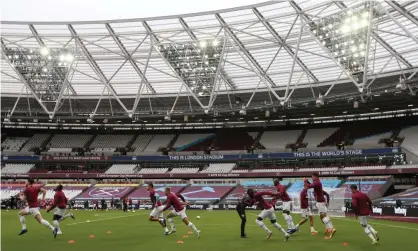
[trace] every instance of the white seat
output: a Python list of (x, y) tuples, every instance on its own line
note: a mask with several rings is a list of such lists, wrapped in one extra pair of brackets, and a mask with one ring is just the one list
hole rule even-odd
[(91, 139), (92, 135), (82, 134), (56, 134), (58, 135), (54, 135), (54, 136), (48, 144), (47, 147), (50, 148), (84, 148), (88, 141)]
[(35, 167), (35, 165), (33, 164), (6, 164), (4, 168), (2, 169), (1, 170), (2, 173), (15, 174), (21, 174), (28, 173), (31, 169)]
[(29, 140), (23, 147), (21, 150), (23, 152), (27, 152), (34, 148), (40, 148), (45, 141), (49, 138), (50, 135), (48, 134), (34, 134)]
[(137, 165), (135, 164), (114, 164), (104, 173), (109, 174), (132, 174), (136, 173), (136, 169)]
[(234, 168), (236, 164), (234, 163), (210, 163), (208, 167), (204, 170), (201, 171), (201, 173), (229, 173)]
[(97, 135), (96, 137), (90, 146), (90, 148), (125, 148), (135, 135), (126, 135), (122, 134), (120, 135)]
[(4, 142), (1, 144), (3, 151), (14, 152), (18, 152), (22, 146), (30, 139), (26, 137), (7, 137)]
[(168, 168), (141, 168), (139, 172), (137, 173), (142, 174), (151, 174), (162, 173), (166, 173), (168, 170)]

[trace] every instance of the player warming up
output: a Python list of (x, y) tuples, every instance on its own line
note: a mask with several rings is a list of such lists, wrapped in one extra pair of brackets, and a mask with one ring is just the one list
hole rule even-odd
[(22, 235), (28, 232), (26, 225), (25, 218), (26, 215), (33, 215), (36, 220), (41, 224), (45, 226), (50, 229), (53, 233), (55, 239), (57, 234), (58, 229), (53, 227), (49, 222), (43, 219), (40, 213), (39, 209), (38, 198), (38, 194), (43, 193), (42, 200), (45, 200), (46, 190), (38, 187), (33, 186), (34, 182), (33, 178), (29, 178), (26, 183), (26, 187), (23, 192), (24, 196), (24, 199), (26, 199), (29, 206), (19, 212), (19, 218), (22, 225), (22, 229), (19, 235)]
[(287, 232), (291, 234), (295, 233), (296, 231), (294, 223), (291, 215), (290, 214), (291, 209), (292, 205), (292, 201), (287, 193), (286, 188), (285, 186), (281, 185), (279, 179), (275, 179), (274, 181), (274, 185), (276, 186), (279, 197), (282, 200), (283, 204), (283, 216), (287, 224), (288, 228)]
[(309, 184), (308, 185), (308, 189), (313, 189), (314, 194), (316, 201), (316, 205), (318, 209), (320, 216), (321, 221), (322, 221), (327, 229), (331, 229), (329, 238), (331, 238), (335, 235), (336, 231), (330, 219), (326, 214), (327, 210), (327, 203), (326, 203), (322, 187), (322, 183), (319, 179), (319, 174), (315, 172), (315, 173), (312, 174), (312, 179), (313, 181), (311, 185), (307, 179), (305, 179), (305, 183)]
[(47, 207), (46, 210), (47, 213), (53, 209), (54, 209), (53, 223), (54, 227), (58, 229), (57, 234), (62, 234), (62, 232), (60, 228), (59, 221), (62, 221), (69, 217), (73, 219), (75, 219), (74, 215), (71, 213), (65, 214), (67, 203), (67, 199), (63, 191), (63, 187), (60, 183), (55, 190), (54, 200), (52, 205)]
[(166, 235), (170, 234), (166, 224), (166, 220), (164, 218), (162, 211), (164, 208), (160, 200), (158, 193), (155, 192), (154, 187), (152, 183), (148, 183), (147, 191), (148, 190), (149, 191), (150, 199), (152, 203), (152, 207), (153, 209), (150, 214), (149, 217), (149, 221), (158, 221), (163, 228), (164, 228), (165, 234)]
[(251, 206), (253, 204), (253, 200), (249, 197), (247, 196), (243, 196), (238, 203), (236, 209), (239, 216), (241, 220), (241, 238), (247, 238), (247, 235), (245, 234), (246, 216), (245, 209), (247, 206)]
[(300, 226), (307, 222), (309, 216), (310, 227), (310, 230), (312, 234), (317, 234), (318, 232), (314, 229), (314, 225), (312, 213), (309, 207), (308, 192), (308, 185), (306, 182), (300, 194), (300, 202), (301, 214), (302, 218), (301, 221), (294, 227), (298, 230)]
[[(192, 229), (197, 235), (197, 238), (201, 237), (200, 236), (200, 230), (198, 230), (194, 224), (188, 220), (186, 213), (186, 208), (182, 204), (179, 199), (179, 196), (185, 203), (184, 197), (178, 194), (172, 193), (170, 188), (166, 186), (165, 191), (165, 193), (167, 197), (166, 204), (166, 206), (162, 209), (161, 213), (168, 209), (168, 208), (173, 207), (173, 209), (167, 216), (168, 221), (172, 227), (172, 231), (170, 231), (170, 235), (171, 234), (177, 231), (176, 230), (173, 220), (172, 222), (172, 218), (176, 216), (180, 216), (185, 225)], [(187, 203), (184, 204), (187, 205)]]
[(372, 210), (372, 204), (369, 198), (366, 194), (361, 192), (357, 190), (357, 186), (353, 184), (350, 187), (352, 194), (352, 204), (355, 214), (356, 218), (358, 219), (366, 234), (373, 241), (372, 244), (377, 244), (379, 240), (379, 235), (377, 231), (370, 225), (368, 223), (368, 216), (371, 214)]
[(273, 206), (271, 204), (264, 200), (263, 196), (267, 195), (268, 196), (277, 197), (278, 195), (279, 194), (274, 194), (270, 192), (256, 192), (252, 189), (247, 189), (247, 193), (251, 199), (258, 203), (259, 206), (263, 208), (263, 210), (258, 216), (255, 223), (267, 232), (267, 239), (270, 239), (272, 233), (262, 221), (266, 218), (269, 218), (273, 226), (284, 234), (286, 242), (289, 239), (290, 235), (283, 229), (281, 225), (277, 223), (276, 218), (276, 217)]

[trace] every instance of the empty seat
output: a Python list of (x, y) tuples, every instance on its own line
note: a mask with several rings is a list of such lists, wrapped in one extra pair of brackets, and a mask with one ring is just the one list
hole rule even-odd
[(154, 135), (147, 134), (143, 134), (145, 135), (139, 135), (136, 139), (134, 143), (132, 144), (132, 148), (133, 148), (135, 153), (139, 153), (144, 151), (144, 150), (150, 142), (152, 140), (153, 136)]
[(27, 173), (36, 165), (32, 164), (6, 164), (4, 168), (2, 169), (1, 170), (2, 173), (15, 174), (22, 174)]
[(173, 139), (174, 135), (172, 134), (164, 134), (160, 135), (155, 135), (149, 143), (144, 150), (144, 152), (154, 152), (158, 151), (159, 148), (163, 147), (167, 147), (171, 140)]
[(321, 129), (309, 129), (306, 134), (304, 138), (303, 142), (308, 144), (307, 147), (316, 147), (320, 144), (338, 129), (339, 128), (323, 128)]
[(236, 163), (210, 163), (208, 168), (205, 168), (207, 169), (200, 171), (203, 173), (229, 173), (234, 168), (235, 164)]
[(162, 173), (166, 173), (168, 170), (168, 168), (141, 168), (139, 172), (137, 173), (142, 174), (151, 174)]
[(134, 135), (125, 135), (121, 134), (123, 135), (97, 135), (96, 137), (90, 146), (90, 148), (125, 148), (132, 139)]
[(287, 144), (294, 143), (296, 142), (302, 131), (300, 130), (290, 130), (286, 131), (265, 131), (259, 141), (266, 149), (285, 149)]
[(27, 152), (34, 148), (40, 148), (43, 144), (48, 139), (50, 135), (48, 134), (34, 134), (23, 147), (21, 150), (23, 152)]
[(114, 164), (104, 173), (109, 174), (131, 174), (136, 173), (136, 169), (137, 165), (135, 164)]
[(48, 144), (47, 148), (84, 148), (88, 141), (91, 139), (92, 135), (82, 134), (56, 134), (51, 140)]
[(199, 171), (199, 168), (182, 167), (178, 167), (180, 168), (174, 168), (169, 172), (172, 173), (195, 173)]
[(30, 139), (26, 137), (9, 137), (5, 139), (1, 146), (3, 150), (4, 151), (15, 152), (19, 151), (22, 146)]

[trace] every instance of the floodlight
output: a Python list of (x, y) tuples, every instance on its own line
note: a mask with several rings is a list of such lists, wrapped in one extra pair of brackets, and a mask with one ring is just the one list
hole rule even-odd
[(30, 61), (32, 57), (30, 55), (26, 57), (29, 59)]
[(16, 59), (20, 58), (19, 57), (19, 55), (17, 54), (13, 57)]
[(205, 48), (207, 44), (207, 42), (205, 41), (201, 41), (200, 43), (200, 47), (203, 48)]
[(220, 43), (219, 42), (216, 38), (213, 42), (213, 46), (216, 46)]
[(43, 72), (47, 72), (49, 70), (45, 67), (41, 70), (43, 70)]
[(50, 60), (53, 58), (50, 56), (47, 57), (49, 61)]
[(362, 17), (364, 18), (368, 18), (369, 14), (370, 13), (366, 11), (362, 13)]
[(59, 58), (61, 60), (59, 61), (64, 61), (65, 59), (65, 57), (62, 53)]
[(49, 53), (49, 49), (45, 47), (42, 47), (40, 50), (41, 55), (44, 56), (48, 55)]

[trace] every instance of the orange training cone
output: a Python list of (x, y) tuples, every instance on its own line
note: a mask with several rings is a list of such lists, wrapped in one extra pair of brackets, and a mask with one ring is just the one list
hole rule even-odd
[(68, 243), (70, 244), (74, 244), (76, 242), (73, 240), (69, 240)]
[(108, 231), (105, 233), (110, 234), (111, 234), (111, 231)]
[(95, 235), (90, 235), (89, 238), (95, 238)]
[(325, 236), (324, 239), (327, 240), (330, 238), (327, 236)]
[(346, 246), (349, 244), (346, 242), (344, 242), (343, 245)]
[(180, 240), (176, 242), (178, 243), (176, 244), (183, 244), (184, 242)]
[(193, 232), (192, 231), (188, 231), (188, 234), (192, 234)]
[(184, 235), (183, 238), (188, 238), (189, 236), (188, 235)]

